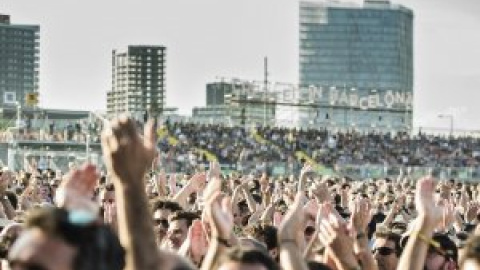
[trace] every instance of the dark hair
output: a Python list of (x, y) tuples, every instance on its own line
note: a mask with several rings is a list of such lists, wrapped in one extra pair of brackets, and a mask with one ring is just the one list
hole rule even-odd
[(309, 270), (329, 270), (332, 268), (330, 268), (326, 265), (322, 263), (314, 261), (308, 261), (307, 264)]
[(377, 231), (375, 234), (375, 238), (378, 239), (384, 239), (388, 241), (392, 241), (394, 244), (395, 248), (395, 252), (397, 256), (399, 258), (403, 250), (400, 243), (401, 243), (401, 235), (388, 231), (389, 232)]
[(249, 265), (259, 264), (263, 266), (268, 270), (279, 270), (278, 266), (269, 255), (257, 250), (251, 249), (244, 249), (237, 247), (226, 252), (220, 261), (220, 265), (223, 263), (232, 261), (237, 262), (243, 264), (251, 264)]
[(7, 197), (10, 203), (14, 209), (17, 209), (18, 207), (18, 199), (15, 193), (11, 191), (6, 191), (5, 194)]
[(175, 212), (183, 210), (183, 208), (176, 202), (171, 201), (167, 200), (160, 199), (156, 200), (153, 200), (151, 204), (152, 212), (154, 212), (157, 210), (170, 210), (172, 213)]
[(170, 215), (168, 218), (169, 223), (176, 220), (185, 220), (187, 224), (187, 227), (190, 227), (195, 219), (199, 219), (200, 217), (196, 213), (184, 211), (177, 211)]
[(239, 210), (242, 214), (249, 211), (248, 205), (246, 201), (247, 200), (242, 200), (238, 202), (237, 205), (239, 209)]
[(101, 190), (105, 190), (109, 192), (111, 191), (115, 191), (115, 187), (114, 187), (113, 183), (108, 183), (110, 184), (103, 185), (101, 189)]
[(73, 269), (80, 270), (100, 270), (123, 269), (125, 265), (125, 252), (120, 243), (116, 235), (107, 225), (93, 224), (82, 226), (70, 223), (69, 218), (69, 213), (63, 209), (50, 207), (52, 208), (42, 208), (36, 209), (27, 217), (26, 224), (26, 228), (38, 228), (50, 237), (57, 237), (62, 239), (70, 245), (77, 248), (77, 253), (73, 262)]
[(269, 251), (273, 249), (278, 247), (277, 232), (277, 228), (273, 226), (267, 225), (257, 224), (259, 225), (247, 226), (244, 230), (244, 231), (248, 236), (266, 244), (267, 248)]

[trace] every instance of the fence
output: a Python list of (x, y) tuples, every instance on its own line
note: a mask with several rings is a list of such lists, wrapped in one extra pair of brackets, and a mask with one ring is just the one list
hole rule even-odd
[(430, 174), (441, 180), (452, 179), (468, 182), (480, 181), (480, 167), (411, 167), (389, 166), (367, 165), (342, 165), (336, 167), (336, 171), (341, 175), (349, 176), (356, 179), (379, 178), (384, 178), (386, 177), (393, 178), (398, 177), (402, 169), (408, 176), (417, 179), (423, 176)]

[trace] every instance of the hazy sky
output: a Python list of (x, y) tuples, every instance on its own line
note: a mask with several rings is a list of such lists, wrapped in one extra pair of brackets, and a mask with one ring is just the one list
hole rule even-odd
[[(181, 108), (181, 112), (190, 114), (192, 106), (203, 106), (205, 102), (205, 84), (219, 76), (261, 80), (263, 76), (263, 56), (269, 57), (271, 80), (276, 81), (298, 83), (298, 0), (88, 0), (0, 0), (0, 13), (11, 14), (13, 23), (36, 24), (41, 25), (41, 62), (40, 89), (42, 106), (60, 108), (105, 110), (106, 92), (111, 86), (111, 49), (122, 48), (129, 44), (158, 44), (167, 46), (167, 105)], [(414, 10), (415, 47), (415, 126), (449, 127), (448, 120), (436, 117), (441, 113), (451, 113), (455, 115), (455, 127), (480, 130), (480, 75), (480, 0), (397, 0), (393, 3), (402, 4)]]

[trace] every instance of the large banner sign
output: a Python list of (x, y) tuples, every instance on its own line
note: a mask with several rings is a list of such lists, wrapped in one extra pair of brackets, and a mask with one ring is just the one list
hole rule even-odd
[(270, 101), (286, 104), (290, 103), (295, 104), (318, 104), (328, 106), (342, 106), (356, 108), (363, 110), (376, 109), (390, 109), (394, 108), (407, 110), (413, 108), (413, 96), (411, 92), (404, 91), (390, 90), (362, 89), (335, 87), (325, 88), (312, 86), (304, 88), (298, 88), (298, 86), (291, 84), (270, 84), (267, 92), (261, 82), (245, 82), (240, 89), (236, 89), (249, 97), (259, 100), (264, 100), (266, 97)]
[[(300, 93), (299, 101), (302, 102), (318, 103), (323, 104), (328, 103), (329, 105), (338, 106), (356, 107), (363, 110), (384, 108), (388, 109), (395, 108), (404, 108), (411, 109), (413, 102), (413, 98), (412, 93), (408, 92), (388, 90), (380, 93), (374, 90), (370, 91), (352, 91), (351, 89), (343, 90), (333, 88), (331, 89), (325, 90), (321, 88), (311, 87), (307, 89), (302, 89), (298, 92)], [(285, 94), (286, 99), (292, 99), (292, 93)]]

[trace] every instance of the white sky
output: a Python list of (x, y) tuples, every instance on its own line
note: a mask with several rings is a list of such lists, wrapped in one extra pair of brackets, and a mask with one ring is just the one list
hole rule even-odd
[[(268, 55), (271, 81), (298, 83), (298, 0), (29, 0), (0, 0), (0, 13), (11, 14), (13, 23), (28, 24), (39, 24), (41, 28), (41, 73), (40, 77), (41, 105), (45, 107), (105, 110), (106, 92), (111, 87), (111, 50), (131, 44), (150, 44), (167, 46), (167, 105), (179, 107), (182, 113), (190, 114), (192, 106), (203, 106), (205, 102), (205, 84), (219, 76), (261, 80), (263, 76), (263, 57)], [(451, 113), (455, 115), (455, 127), (466, 129), (480, 129), (480, 105), (480, 0), (396, 0), (392, 1), (413, 9), (415, 14), (415, 126), (449, 127), (448, 119), (440, 119), (436, 116), (441, 113)]]

